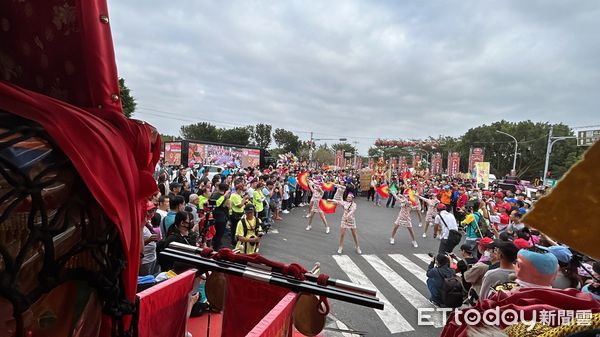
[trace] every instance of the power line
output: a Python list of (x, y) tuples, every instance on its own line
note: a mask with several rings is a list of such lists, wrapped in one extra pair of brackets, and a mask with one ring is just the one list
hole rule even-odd
[[(144, 110), (152, 111), (167, 114), (169, 114), (169, 116), (160, 115), (147, 112), (143, 113), (147, 114), (166, 119), (171, 119), (189, 122), (195, 123), (196, 122), (208, 122), (217, 124), (237, 126), (242, 126), (240, 127), (251, 125), (249, 124), (245, 124), (234, 122), (221, 121), (202, 118), (196, 119), (189, 119), (189, 117), (184, 118), (180, 118), (170, 117), (170, 115), (179, 115), (175, 113), (162, 110), (151, 108), (142, 107), (138, 107), (139, 109)], [(289, 129), (285, 129), (293, 132), (300, 133), (310, 134), (310, 131)]]
[(178, 114), (161, 110), (142, 107), (138, 107), (138, 109), (143, 110), (152, 111), (160, 113), (169, 114), (168, 116), (163, 115), (155, 113), (147, 112), (142, 113), (166, 119), (172, 119), (181, 121), (192, 122), (204, 121), (213, 123), (218, 124), (238, 126), (247, 126), (247, 125), (239, 123), (230, 122), (214, 120), (204, 119), (205, 118), (199, 119), (190, 119), (189, 117), (183, 118), (178, 116)]
[[(140, 110), (146, 110), (141, 113), (160, 118), (194, 123), (197, 122), (207, 122), (224, 125), (241, 126), (247, 126), (248, 124), (207, 119), (203, 118), (197, 119), (191, 119), (187, 116), (183, 117), (183, 115), (177, 113), (148, 107), (138, 106), (137, 108)], [(313, 133), (324, 136), (329, 136), (342, 138), (355, 139), (364, 139), (375, 140), (378, 138), (370, 137), (352, 136), (350, 137), (346, 135), (342, 136), (318, 131), (316, 131)], [(298, 133), (310, 134), (311, 131), (291, 129), (285, 129), (293, 132)], [(168, 114), (167, 116), (156, 113)]]
[(579, 126), (571, 127), (572, 129), (576, 129), (593, 128), (600, 128), (600, 125), (589, 125), (585, 126)]

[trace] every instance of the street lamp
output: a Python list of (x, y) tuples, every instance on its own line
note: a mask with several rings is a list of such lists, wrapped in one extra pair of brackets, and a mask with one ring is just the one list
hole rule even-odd
[(314, 138), (312, 137), (313, 133), (311, 131), (311, 136), (310, 141), (311, 145), (309, 148), (309, 162), (312, 162), (312, 156), (313, 152), (312, 150), (312, 146), (316, 141), (333, 140), (337, 140), (341, 142), (344, 142), (348, 139), (344, 138), (335, 139), (333, 138), (319, 138), (321, 139)]
[(427, 151), (423, 149), (417, 148), (413, 148), (412, 151), (419, 151), (424, 154), (425, 154), (425, 162), (429, 164), (430, 162), (431, 152)]
[(353, 167), (355, 169), (357, 169), (357, 144), (360, 142), (356, 141), (351, 142), (354, 144), (354, 150)]
[(552, 149), (553, 146), (557, 141), (569, 139), (575, 139), (578, 137), (572, 136), (556, 137), (552, 137), (553, 129), (553, 127), (550, 127), (548, 139), (546, 156), (543, 177), (543, 185), (546, 187), (549, 164), (550, 156)]
[(514, 158), (513, 163), (512, 173), (515, 175), (516, 175), (516, 164), (518, 147), (518, 143), (517, 139), (513, 136), (507, 133), (503, 132), (499, 130), (496, 130), (497, 133), (503, 134), (512, 138), (515, 142)]

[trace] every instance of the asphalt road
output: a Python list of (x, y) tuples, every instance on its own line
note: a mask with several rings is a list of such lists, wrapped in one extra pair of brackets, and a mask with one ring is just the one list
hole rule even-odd
[[(413, 212), (413, 224), (419, 247), (415, 249), (411, 244), (410, 237), (405, 228), (399, 228), (394, 246), (389, 244), (392, 225), (398, 213), (398, 208), (377, 207), (363, 198), (357, 198), (358, 207), (356, 214), (360, 245), (362, 250), (362, 256), (355, 253), (353, 241), (348, 231), (343, 254), (337, 254), (342, 210), (338, 207), (336, 214), (328, 214), (327, 219), (331, 228), (331, 234), (326, 234), (320, 219), (315, 215), (311, 232), (305, 230), (307, 220), (305, 216), (309, 207), (295, 208), (273, 227), (275, 231), (268, 234), (261, 244), (261, 252), (264, 256), (287, 263), (295, 262), (300, 263), (309, 269), (318, 261), (321, 265), (321, 272), (335, 278), (374, 286), (378, 292), (378, 296), (386, 303), (385, 309), (381, 311), (339, 301), (331, 301), (331, 315), (328, 326), (343, 327), (340, 321), (351, 330), (367, 332), (366, 336), (438, 336), (442, 329), (429, 326), (418, 325), (417, 308), (432, 307), (428, 302), (429, 295), (424, 278), (427, 267), (427, 252), (437, 252), (439, 240), (431, 238), (431, 228), (427, 238), (422, 238), (423, 228), (416, 227), (417, 217)], [(324, 332), (329, 336), (340, 335)]]

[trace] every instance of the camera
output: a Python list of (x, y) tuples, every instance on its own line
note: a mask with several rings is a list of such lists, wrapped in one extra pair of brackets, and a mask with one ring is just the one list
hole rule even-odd
[(215, 225), (215, 220), (213, 214), (214, 206), (208, 204), (208, 202), (205, 204), (203, 209), (199, 210), (199, 215), (202, 220), (198, 224), (202, 226), (199, 234), (200, 236), (200, 241), (203, 245), (206, 242), (205, 237), (206, 239), (206, 234), (209, 228)]

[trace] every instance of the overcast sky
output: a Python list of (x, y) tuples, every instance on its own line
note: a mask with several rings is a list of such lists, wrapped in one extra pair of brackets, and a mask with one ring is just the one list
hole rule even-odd
[(221, 127), (265, 123), (295, 131), (305, 140), (313, 130), (316, 138), (347, 138), (356, 142), (363, 153), (377, 137), (402, 139), (444, 135), (459, 136), (472, 127), (502, 119), (562, 122), (572, 126), (600, 124), (600, 22), (600, 1), (594, 1), (381, 1), (280, 1), (116, 0), (110, 2), (111, 22), (119, 73), (126, 81), (138, 103), (135, 116), (156, 126), (161, 133), (178, 134), (181, 125), (207, 120)]

